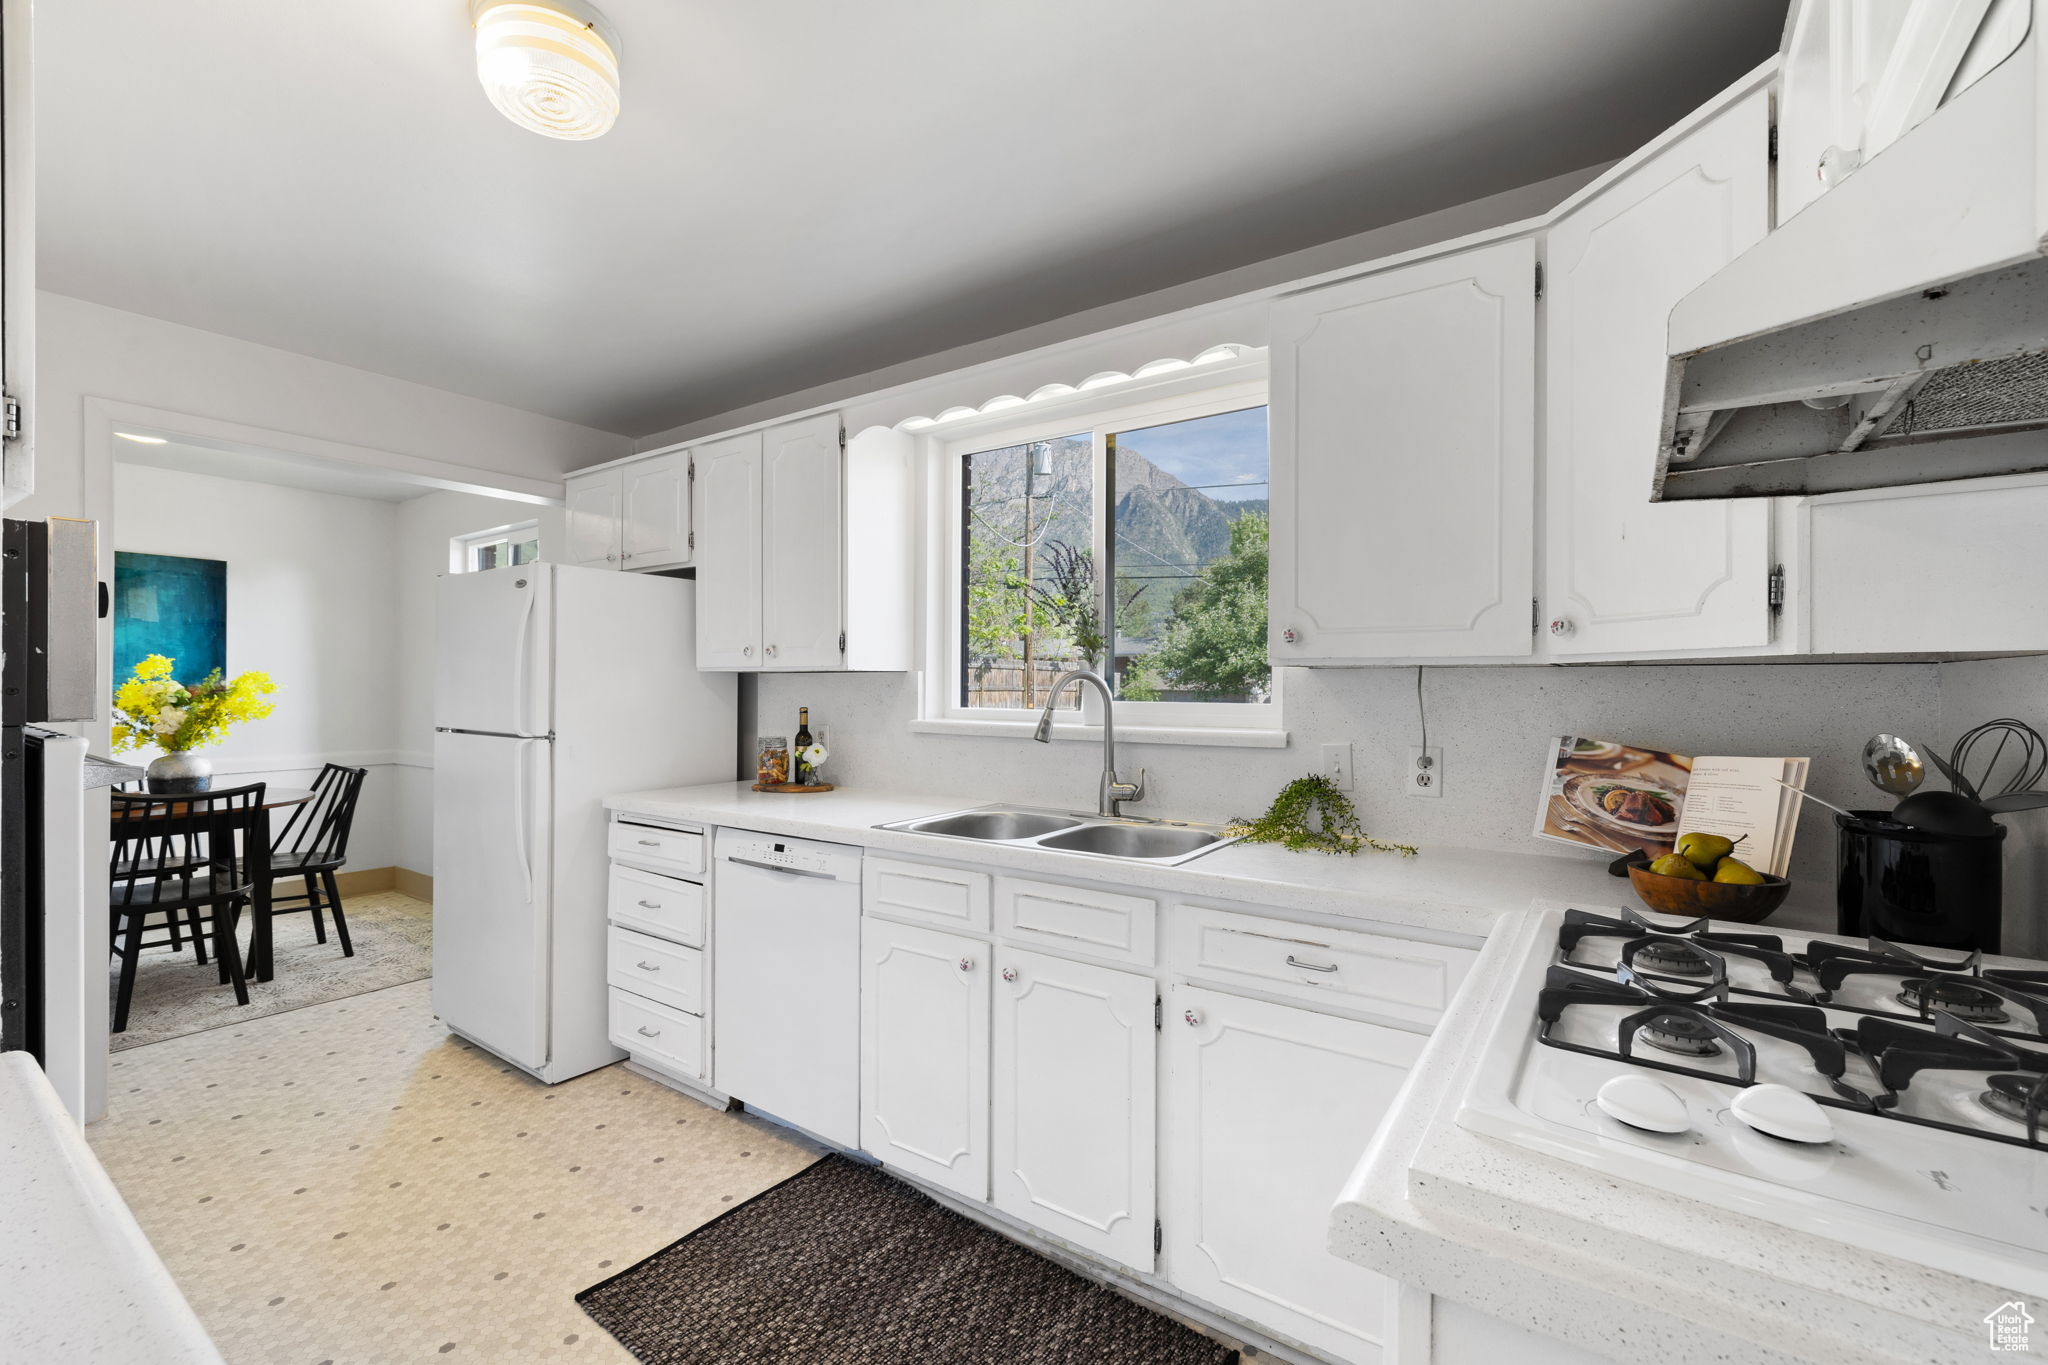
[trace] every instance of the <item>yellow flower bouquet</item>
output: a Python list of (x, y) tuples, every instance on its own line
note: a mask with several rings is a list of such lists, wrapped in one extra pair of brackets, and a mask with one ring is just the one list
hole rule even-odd
[[(116, 753), (154, 746), (176, 756), (223, 741), (234, 725), (271, 716), (275, 706), (266, 698), (278, 689), (266, 673), (251, 670), (225, 680), (219, 668), (189, 688), (172, 678), (173, 659), (152, 654), (136, 665), (133, 676), (116, 687), (113, 703), (116, 714), (111, 745)], [(210, 786), (210, 765), (203, 760), (158, 760), (151, 764), (151, 788), (158, 791), (197, 791)]]

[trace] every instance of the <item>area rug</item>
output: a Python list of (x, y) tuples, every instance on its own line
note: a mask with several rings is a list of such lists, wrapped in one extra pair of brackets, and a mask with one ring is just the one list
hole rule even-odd
[(649, 1258), (576, 1296), (581, 1307), (645, 1365), (1176, 1365), (1234, 1365), (1236, 1351), (1081, 1277), (939, 1204), (878, 1168), (833, 1155), (713, 1220)]
[[(343, 901), (356, 954), (344, 958), (330, 916), (326, 944), (317, 943), (310, 913), (281, 915), (273, 925), (274, 980), (249, 983), (250, 1004), (238, 1007), (231, 986), (220, 984), (210, 950), (208, 965), (200, 967), (188, 942), (181, 952), (165, 947), (145, 951), (139, 962), (127, 1030), (111, 1036), (109, 1049), (116, 1052), (425, 978), (431, 974), (432, 905), (393, 890), (346, 896)], [(110, 971), (110, 1002), (119, 971), (117, 961)], [(240, 933), (246, 950), (249, 928), (245, 923)]]

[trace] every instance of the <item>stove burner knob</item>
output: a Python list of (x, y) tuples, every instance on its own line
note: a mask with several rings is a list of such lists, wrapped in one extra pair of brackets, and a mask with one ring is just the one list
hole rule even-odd
[(1669, 1086), (1647, 1076), (1636, 1073), (1623, 1073), (1605, 1082), (1597, 1092), (1595, 1103), (1600, 1110), (1620, 1122), (1646, 1131), (1674, 1134), (1687, 1132), (1692, 1125), (1684, 1102)]
[(1740, 1090), (1729, 1109), (1739, 1119), (1753, 1129), (1771, 1136), (1794, 1142), (1816, 1144), (1829, 1142), (1834, 1135), (1833, 1124), (1826, 1112), (1813, 1098), (1799, 1091), (1775, 1083), (1760, 1083)]

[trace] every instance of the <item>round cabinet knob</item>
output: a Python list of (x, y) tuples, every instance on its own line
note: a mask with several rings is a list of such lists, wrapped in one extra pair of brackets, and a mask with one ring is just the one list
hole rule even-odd
[(1572, 635), (1575, 629), (1574, 623), (1568, 618), (1561, 617), (1552, 620), (1548, 625), (1549, 632), (1553, 637), (1562, 638)]
[(765, 645), (764, 654), (768, 657), (775, 657), (777, 652), (775, 644)]
[(750, 658), (753, 654), (753, 647), (749, 645), (743, 647), (743, 656)]
[(1013, 968), (1007, 967), (1003, 969), (1001, 974), (1004, 981), (1014, 983), (1018, 978), (1018, 972)]
[(959, 969), (964, 972), (972, 971), (974, 964), (972, 959), (964, 956), (959, 962)]
[(617, 556), (613, 553), (608, 552), (605, 557), (606, 562), (616, 562)]
[(1184, 1012), (1184, 1020), (1190, 1026), (1194, 1026), (1198, 1027), (1201, 1021), (1199, 1015), (1194, 1009), (1190, 1008)]
[(1302, 637), (1296, 629), (1290, 627), (1281, 630), (1281, 637), (1284, 642), (1291, 645), (1299, 644)]

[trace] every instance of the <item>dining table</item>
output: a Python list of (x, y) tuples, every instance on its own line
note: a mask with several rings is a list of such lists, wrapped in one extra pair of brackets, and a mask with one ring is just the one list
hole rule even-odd
[[(269, 912), (269, 879), (258, 878), (257, 893), (252, 902), (251, 949), (251, 980), (268, 982), (274, 978), (274, 963), (271, 916)], [(296, 808), (312, 800), (315, 793), (308, 789), (266, 784), (261, 804), (262, 810), (273, 811)], [(110, 823), (118, 824), (125, 817), (117, 811), (112, 814)], [(161, 797), (172, 794), (154, 793), (136, 793)], [(177, 808), (173, 805), (172, 818), (176, 818)]]

